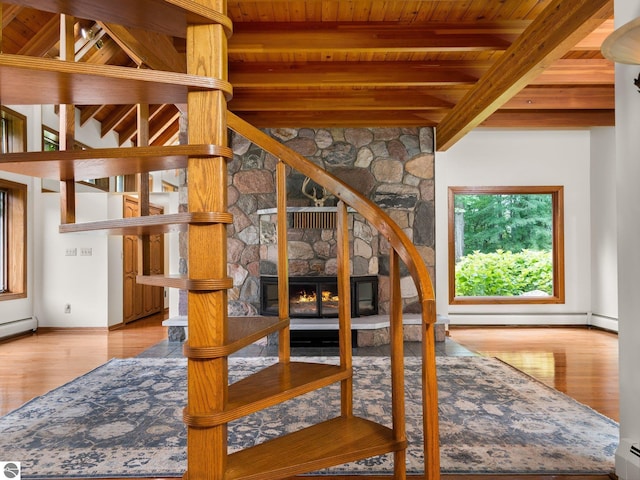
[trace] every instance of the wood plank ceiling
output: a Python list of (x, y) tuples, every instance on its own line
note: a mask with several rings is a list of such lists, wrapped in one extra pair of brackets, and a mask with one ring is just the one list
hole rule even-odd
[[(613, 29), (613, 0), (431, 0), (403, 1), (331, 0), (286, 1), (280, 0), (228, 1), (228, 13), (234, 23), (234, 34), (229, 40), (229, 78), (234, 87), (234, 97), (229, 103), (230, 110), (259, 127), (332, 127), (437, 126), (438, 150), (445, 150), (477, 126), (531, 128), (582, 128), (614, 125), (614, 67), (600, 52), (601, 43)], [(131, 28), (79, 18), (76, 25), (76, 60), (90, 63), (123, 65), (175, 71), (185, 71), (184, 40)], [(56, 15), (21, 6), (2, 4), (2, 52), (54, 57), (58, 54), (59, 19)], [(80, 105), (82, 123), (92, 118), (101, 122), (103, 134), (115, 129), (121, 141), (136, 140), (135, 106)], [(152, 105), (149, 142), (154, 145), (177, 142), (181, 105)]]

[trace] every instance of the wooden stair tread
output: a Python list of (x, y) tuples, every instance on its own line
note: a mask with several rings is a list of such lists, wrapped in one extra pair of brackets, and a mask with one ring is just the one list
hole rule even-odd
[(74, 233), (103, 231), (108, 234), (119, 235), (138, 235), (167, 233), (177, 231), (186, 231), (189, 223), (229, 223), (233, 220), (231, 214), (211, 212), (186, 212), (173, 214), (143, 216), (82, 223), (75, 223), (63, 224), (59, 226), (59, 233)]
[(228, 317), (228, 344), (226, 347), (227, 355), (239, 350), (270, 334), (280, 330), (289, 326), (289, 319), (280, 319), (276, 317), (257, 316), (255, 317)]
[(352, 375), (351, 371), (336, 365), (302, 362), (291, 362), (289, 363), (277, 363), (264, 369), (229, 386), (227, 407), (227, 411), (233, 413), (234, 419), (282, 402), (303, 394), (332, 384), (338, 381), (348, 378)]
[(345, 369), (336, 365), (302, 362), (292, 362), (290, 363), (277, 363), (267, 367), (229, 386), (227, 405), (225, 410), (214, 414), (200, 415), (185, 410), (184, 422), (193, 427), (203, 427), (217, 425), (229, 422), (304, 394), (332, 384), (350, 377), (352, 369)]
[(43, 152), (6, 153), (0, 157), (0, 170), (42, 178), (49, 178), (57, 180), (103, 178), (112, 176), (174, 169), (186, 167), (189, 156), (232, 156), (231, 149), (210, 145), (176, 145), (168, 146), (133, 147), (129, 148), (112, 148)]
[(373, 456), (400, 450), (406, 448), (406, 440), (396, 440), (391, 429), (362, 418), (354, 417), (347, 418), (339, 417), (269, 441), (253, 447), (229, 455), (225, 480), (258, 480), (279, 479)]
[(116, 23), (127, 26), (141, 28), (184, 38), (186, 34), (186, 28), (188, 24), (220, 23), (229, 31), (232, 26), (227, 17), (221, 16), (218, 12), (204, 7), (190, 0), (111, 0), (107, 1), (99, 0), (76, 0), (72, 2), (60, 0), (23, 0), (16, 3), (52, 13), (64, 13), (78, 17)]
[(228, 317), (227, 324), (228, 329), (227, 342), (225, 345), (215, 347), (199, 348), (192, 348), (187, 341), (184, 346), (184, 355), (189, 358), (215, 358), (229, 355), (241, 349), (270, 334), (283, 329), (289, 326), (289, 319), (280, 319), (277, 317), (257, 316), (253, 317), (245, 316), (240, 317)]
[(157, 286), (190, 290), (209, 291), (233, 288), (233, 280), (230, 276), (222, 279), (192, 279), (185, 275), (178, 274), (176, 275), (137, 275), (136, 282), (143, 285)]
[(224, 90), (230, 97), (231, 89), (230, 84), (215, 78), (155, 70), (71, 62), (45, 58), (8, 54), (0, 54), (0, 100), (2, 104), (60, 104), (91, 105), (102, 104), (125, 105), (141, 103), (150, 104), (185, 103), (189, 90)]

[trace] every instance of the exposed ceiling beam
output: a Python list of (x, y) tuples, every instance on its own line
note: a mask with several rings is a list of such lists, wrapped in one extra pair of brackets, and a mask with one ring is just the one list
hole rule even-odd
[(136, 109), (136, 105), (121, 105), (116, 107), (116, 108), (106, 119), (102, 121), (101, 128), (101, 136), (103, 137), (122, 122), (126, 116)]
[(448, 148), (487, 118), (547, 67), (559, 58), (580, 40), (613, 14), (612, 0), (553, 0), (496, 62), (491, 68), (453, 109), (437, 127), (437, 149), (441, 151)]
[[(127, 140), (132, 140), (137, 131), (137, 120), (136, 116), (129, 114), (123, 121), (120, 125), (118, 132), (119, 138), (119, 143), (121, 147)], [(152, 122), (155, 117), (162, 109), (163, 105), (150, 105), (149, 110), (149, 121)]]
[(115, 24), (98, 22), (105, 29), (109, 35), (130, 57), (137, 65), (144, 65), (152, 69), (176, 72), (186, 72), (186, 60), (185, 56), (178, 53), (174, 46), (173, 41), (169, 36), (146, 30), (133, 28)]
[(86, 106), (79, 106), (80, 112), (80, 125), (84, 125), (88, 121), (94, 117), (101, 110), (106, 106), (104, 105), (90, 105)]
[[(262, 112), (258, 111), (239, 112), (238, 115), (255, 126), (261, 128), (280, 128), (297, 127), (322, 128), (339, 127), (348, 128), (363, 127), (372, 128), (384, 126), (391, 127), (415, 127), (436, 126), (446, 114), (447, 110), (419, 111), (397, 111), (384, 110), (380, 111), (367, 111), (366, 118), (358, 111), (340, 112), (339, 116), (329, 111)], [(500, 110), (494, 113), (479, 126), (483, 127), (506, 128), (587, 128), (595, 126), (613, 126), (615, 122), (615, 109), (599, 110), (577, 110)]]
[(312, 110), (321, 111), (326, 110), (335, 111), (358, 110), (410, 110), (419, 109), (426, 110), (448, 108), (452, 108), (454, 103), (453, 97), (458, 98), (463, 95), (464, 91), (456, 93), (453, 89), (440, 90), (414, 89), (341, 89), (319, 90), (277, 89), (235, 89), (233, 98), (229, 103), (229, 108), (235, 112), (256, 110), (267, 111), (291, 111)]
[(246, 121), (259, 128), (297, 128), (301, 127), (320, 128), (369, 128), (398, 126), (399, 127), (408, 127), (413, 126), (418, 127), (435, 126), (446, 114), (447, 110), (420, 111), (394, 110), (375, 110), (367, 111), (365, 117), (360, 110), (342, 111), (337, 115), (331, 111), (300, 110), (302, 111), (253, 111), (233, 112)]
[(489, 69), (490, 63), (486, 62), (465, 63), (461, 62), (407, 62), (322, 62), (282, 63), (278, 64), (262, 62), (242, 63), (235, 63), (230, 66), (229, 80), (237, 88), (250, 87), (259, 88), (267, 85), (271, 87), (286, 87), (294, 85), (298, 87), (347, 86), (424, 86), (465, 84), (470, 85), (475, 83), (482, 73)]
[(24, 6), (9, 4), (1, 4), (2, 12), (2, 29), (6, 28), (9, 23), (16, 18), (25, 7)]
[(613, 108), (606, 110), (532, 110), (528, 111), (512, 110), (500, 110), (494, 113), (480, 125), (483, 127), (502, 128), (539, 128), (564, 128), (568, 129), (581, 128), (589, 128), (595, 126), (615, 126), (615, 111)]
[(174, 121), (169, 123), (159, 135), (153, 140), (152, 146), (156, 146), (169, 145), (177, 143), (179, 139), (179, 122), (177, 119)]
[(472, 22), (461, 24), (423, 24), (413, 25), (381, 22), (359, 23), (321, 23), (295, 22), (283, 24), (279, 23), (236, 23), (228, 47), (230, 57), (240, 54), (297, 53), (349, 52), (354, 53), (395, 52), (410, 53), (421, 52), (505, 50), (511, 43), (525, 28), (528, 22), (516, 21), (498, 22)]
[[(293, 89), (250, 89), (236, 88), (233, 99), (229, 102), (229, 107), (233, 112), (254, 111), (273, 112), (310, 110), (340, 112), (344, 111), (407, 110), (411, 111), (449, 109), (461, 100), (472, 87), (453, 87), (435, 87), (426, 89), (421, 87), (403, 88), (380, 88), (360, 89), (338, 88), (315, 90)], [(526, 87), (520, 92), (504, 104), (503, 108), (532, 109), (612, 109), (615, 104), (613, 85), (555, 86), (544, 85)]]
[[(429, 62), (397, 61), (393, 62), (305, 62), (295, 63), (239, 62), (230, 64), (229, 80), (237, 88), (281, 88), (294, 86), (299, 87), (340, 87), (429, 86), (474, 85), (483, 74), (487, 72), (493, 63), (488, 61), (458, 61), (445, 60)], [(613, 84), (614, 74), (614, 67), (611, 61), (604, 59), (559, 59), (532, 81), (533, 84)]]
[(155, 116), (151, 124), (150, 139), (150, 145), (161, 145), (169, 138), (174, 136), (178, 129), (178, 120), (180, 116), (179, 110), (172, 105), (164, 105), (159, 114)]

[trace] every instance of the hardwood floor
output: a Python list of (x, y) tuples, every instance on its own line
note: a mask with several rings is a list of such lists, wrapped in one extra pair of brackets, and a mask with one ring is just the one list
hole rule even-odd
[(167, 328), (161, 325), (163, 315), (157, 315), (131, 323), (120, 329), (109, 331), (105, 329), (44, 329), (32, 334), (0, 342), (0, 415), (3, 415), (35, 397), (41, 395), (82, 375), (101, 365), (111, 358), (124, 358), (136, 356), (151, 346), (167, 338)]
[[(457, 327), (450, 328), (450, 339), (481, 355), (495, 356), (617, 421), (619, 417), (618, 370), (618, 348), (617, 335), (595, 329), (579, 328), (541, 328)], [(167, 328), (161, 326), (162, 316), (156, 316), (134, 322), (118, 330), (108, 331), (100, 329), (43, 330), (33, 334), (0, 342), (0, 415), (4, 415), (29, 400), (88, 372), (112, 358), (124, 358), (136, 356), (167, 337)], [(500, 480), (607, 480), (610, 476), (560, 475), (534, 476), (500, 475)], [(492, 475), (442, 475), (445, 480), (485, 480), (497, 478)], [(354, 477), (322, 477), (305, 477), (305, 479), (342, 480)], [(363, 480), (389, 479), (381, 476), (359, 477)], [(447, 355), (455, 354), (460, 348), (447, 348)]]
[(451, 338), (471, 350), (480, 354), (498, 358), (544, 383), (566, 394), (614, 420), (619, 420), (618, 334), (600, 330), (580, 327), (561, 328), (553, 327), (521, 327), (511, 328), (489, 327), (451, 327), (450, 332)]

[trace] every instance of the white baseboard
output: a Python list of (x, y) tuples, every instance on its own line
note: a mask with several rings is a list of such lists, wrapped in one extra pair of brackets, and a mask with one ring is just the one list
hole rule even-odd
[(37, 329), (37, 323), (36, 319), (32, 318), (28, 318), (0, 324), (0, 338), (2, 338), (20, 334), (29, 331)]
[(588, 325), (588, 317), (587, 313), (570, 314), (464, 314), (448, 313), (448, 317), (451, 325), (504, 326), (514, 325), (533, 326), (545, 326), (550, 325), (561, 326)]
[(590, 325), (599, 328), (617, 333), (619, 330), (618, 319), (610, 317), (595, 314), (591, 314)]

